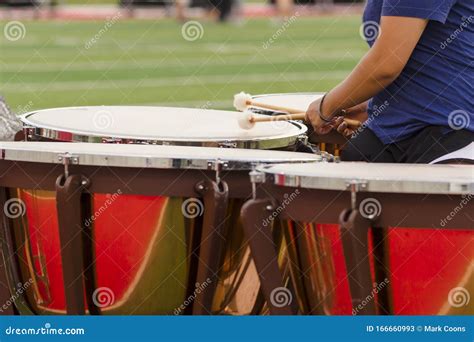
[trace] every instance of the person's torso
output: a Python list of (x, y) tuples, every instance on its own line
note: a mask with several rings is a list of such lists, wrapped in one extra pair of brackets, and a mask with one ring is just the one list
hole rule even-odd
[[(457, 0), (450, 9), (445, 23), (430, 20), (415, 49), (407, 64), (397, 79), (384, 90), (373, 98), (369, 106), (369, 126), (384, 143), (388, 143), (405, 139), (419, 130), (430, 125), (443, 126), (448, 130), (453, 129), (466, 129), (474, 131), (474, 0)], [(380, 22), (384, 0), (368, 0), (363, 20), (366, 28), (365, 32), (373, 36), (367, 37), (369, 45), (373, 45), (376, 37), (369, 28), (370, 25), (375, 26)], [(421, 0), (413, 0), (413, 5), (417, 5), (417, 1), (422, 4)]]

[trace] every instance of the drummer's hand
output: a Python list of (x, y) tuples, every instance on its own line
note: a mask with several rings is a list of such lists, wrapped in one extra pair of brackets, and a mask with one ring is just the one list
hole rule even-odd
[[(344, 117), (359, 121), (362, 123), (366, 121), (368, 117), (367, 110), (367, 105), (368, 101), (347, 109)], [(336, 125), (336, 129), (339, 133), (348, 138), (354, 134), (357, 129), (350, 127), (341, 119)]]
[(345, 117), (352, 119), (357, 120), (363, 123), (364, 122), (368, 119), (368, 114), (367, 112), (368, 108), (368, 104), (369, 100), (360, 104), (346, 109), (345, 112)]
[(335, 126), (337, 131), (338, 132), (342, 135), (347, 138), (350, 138), (357, 129), (350, 127), (347, 124), (344, 120), (344, 117), (338, 117), (338, 120)]
[(331, 122), (326, 122), (321, 119), (319, 114), (319, 110), (321, 99), (317, 99), (310, 104), (306, 112), (306, 121), (313, 126), (315, 132), (319, 135), (324, 135), (329, 133), (333, 129), (337, 127), (337, 120), (341, 120), (337, 117), (331, 118)]

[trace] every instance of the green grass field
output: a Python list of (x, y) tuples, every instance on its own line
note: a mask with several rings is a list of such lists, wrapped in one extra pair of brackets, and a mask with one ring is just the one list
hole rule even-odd
[[(44, 21), (25, 21), (26, 33), (25, 38), (15, 41), (9, 41), (2, 35), (0, 39), (0, 94), (6, 97), (13, 110), (20, 111), (63, 106), (92, 105), (157, 105), (220, 108), (231, 108), (233, 94), (243, 90), (252, 94), (265, 93), (325, 91), (347, 75), (367, 49), (366, 45), (359, 35), (360, 17), (344, 17), (296, 18), (266, 50), (263, 46), (282, 25), (266, 19), (249, 20), (240, 26), (203, 22), (204, 33), (201, 39), (194, 41), (186, 41), (181, 34), (181, 25), (171, 20), (149, 21), (127, 20), (120, 21), (101, 34), (97, 43), (86, 49), (85, 44), (105, 26), (103, 21), (48, 22)], [(6, 22), (0, 22), (2, 32)]]

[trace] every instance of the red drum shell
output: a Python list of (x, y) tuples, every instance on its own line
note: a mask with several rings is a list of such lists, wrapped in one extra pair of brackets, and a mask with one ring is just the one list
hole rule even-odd
[[(195, 270), (191, 259), (194, 251), (192, 242), (196, 227), (199, 223), (194, 219), (186, 219), (179, 211), (184, 199), (177, 197), (113, 194), (94, 194), (92, 207), (93, 217), (85, 222), (92, 231), (95, 261), (92, 266), (96, 279), (96, 291), (92, 299), (104, 314), (183, 314), (192, 301), (188, 297), (195, 284), (188, 284)], [(27, 289), (27, 295), (34, 311), (43, 314), (65, 314), (66, 308), (55, 197), (54, 192), (18, 190), (18, 195), (26, 205), (23, 257), (22, 269), (24, 279), (34, 278), (33, 285)], [(230, 227), (225, 259), (214, 301), (216, 313), (230, 310), (235, 314), (248, 313), (254, 303), (259, 287), (258, 277), (247, 274), (249, 256), (243, 244), (237, 217), (231, 212), (230, 222), (237, 221)], [(237, 289), (233, 287), (244, 274), (253, 285), (246, 284), (246, 292), (240, 297), (246, 300), (237, 301), (229, 295)]]
[[(474, 232), (467, 230), (451, 230), (408, 228), (389, 228), (385, 262), (388, 282), (384, 284), (378, 284), (378, 290), (373, 292), (376, 303), (378, 300), (378, 291), (388, 286), (390, 297), (390, 306), (385, 314), (389, 312), (400, 315), (474, 314), (474, 305), (468, 302), (458, 308), (450, 304), (455, 294), (451, 291), (456, 288), (464, 288), (467, 293), (473, 293), (474, 269)], [(307, 255), (309, 268), (302, 267), (301, 262), (290, 261), (289, 264), (293, 266), (293, 282), (300, 283), (304, 277), (312, 278), (312, 289), (305, 288), (307, 296), (313, 296), (313, 302), (323, 307), (319, 313), (335, 315), (352, 315), (352, 308), (347, 273), (338, 224), (314, 224), (290, 222), (288, 226), (292, 233), (287, 245), (291, 255)], [(373, 281), (375, 280), (374, 271), (374, 260), (372, 235), (369, 231), (369, 255)], [(297, 243), (296, 233), (292, 229), (297, 225), (304, 227), (304, 233), (300, 233), (299, 238), (303, 242)], [(376, 241), (376, 245), (382, 242)]]

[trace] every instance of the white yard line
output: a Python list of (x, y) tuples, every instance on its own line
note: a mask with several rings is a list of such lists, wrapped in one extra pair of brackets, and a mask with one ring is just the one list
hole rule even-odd
[(197, 108), (220, 109), (229, 108), (233, 108), (233, 98), (226, 99), (228, 100), (220, 99), (206, 101), (206, 100), (182, 101), (167, 102), (135, 103), (129, 103), (126, 105), (156, 106), (176, 107)]
[(190, 86), (202, 86), (202, 84), (228, 84), (230, 76), (233, 83), (261, 83), (265, 82), (280, 83), (285, 83), (299, 81), (311, 81), (315, 83), (322, 80), (339, 80), (347, 76), (350, 71), (345, 71), (338, 70), (334, 71), (306, 72), (308, 71), (286, 73), (282, 74), (276, 73), (269, 73), (242, 75), (233, 76), (232, 74), (220, 75), (215, 75), (156, 78), (125, 80), (100, 80), (78, 81), (67, 81), (55, 82), (49, 85), (39, 82), (4, 84), (0, 85), (0, 92), (8, 91), (9, 92), (34, 92), (61, 91), (97, 89), (132, 88), (139, 84), (140, 88), (153, 87)]
[[(220, 54), (224, 54), (228, 53), (232, 55), (236, 53), (253, 54), (256, 49), (261, 49), (265, 41), (273, 35), (270, 31), (268, 35), (245, 42), (234, 42), (230, 45), (224, 45), (216, 41), (215, 43), (198, 44), (194, 46), (183, 41), (178, 43), (164, 42), (160, 44), (153, 43), (136, 45), (130, 44), (126, 44), (126, 38), (121, 37), (121, 43), (119, 48), (116, 44), (106, 44), (99, 41), (96, 45), (85, 51), (89, 55), (104, 56), (104, 50), (112, 49), (117, 50), (126, 50), (131, 47), (138, 51), (146, 53), (151, 52), (167, 54), (171, 52), (181, 52), (184, 54), (187, 52), (212, 52)], [(69, 45), (61, 44), (41, 47), (41, 53), (45, 55), (58, 56), (72, 54), (76, 54), (78, 49), (82, 49), (86, 43), (91, 37), (85, 37), (84, 39)], [(3, 47), (2, 55), (7, 57), (24, 56), (27, 52), (22, 49), (15, 49), (9, 50), (7, 43)], [(15, 47), (21, 47), (30, 51), (34, 51), (36, 46), (32, 46), (31, 35), (30, 40), (14, 41)], [(288, 52), (288, 45), (279, 44), (277, 40), (268, 50), (270, 52), (274, 50), (280, 50)], [(337, 40), (324, 42), (326, 48), (331, 47), (338, 51), (341, 47), (341, 42)], [(307, 39), (296, 39), (295, 42), (301, 43), (301, 49), (310, 43), (314, 43), (314, 39), (309, 38)], [(37, 39), (39, 44), (45, 39)], [(351, 47), (350, 52), (359, 47)], [(64, 47), (69, 47), (72, 49), (64, 49)], [(360, 49), (365, 48), (361, 44)], [(284, 41), (284, 37), (280, 40)], [(353, 43), (351, 40), (347, 42)]]
[[(190, 67), (197, 66), (201, 66), (203, 62), (208, 61), (208, 55), (204, 58), (178, 58), (174, 60), (168, 60), (157, 58), (138, 59), (130, 61), (119, 61), (111, 65), (110, 61), (86, 62), (79, 62), (68, 66), (67, 71), (88, 71), (96, 69), (100, 70), (105, 67), (109, 70), (118, 70), (134, 68), (181, 67), (185, 66)], [(340, 60), (349, 61), (358, 61), (363, 54), (362, 52), (358, 53), (351, 52), (347, 56), (347, 50), (335, 53), (324, 53), (312, 54), (309, 56), (302, 56), (296, 53), (288, 56), (276, 57), (269, 58), (270, 62), (279, 64), (286, 63), (293, 58), (298, 58), (298, 62), (325, 61)], [(5, 63), (5, 71), (12, 72), (20, 70), (23, 72), (35, 72), (56, 71), (60, 70), (64, 67), (65, 63), (58, 62), (52, 63), (30, 63), (26, 65), (21, 63)], [(253, 60), (249, 61), (249, 56), (245, 55), (240, 57), (221, 57), (216, 59), (213, 63), (220, 66), (233, 66), (245, 64), (249, 65), (265, 65), (267, 61), (257, 60)]]

